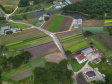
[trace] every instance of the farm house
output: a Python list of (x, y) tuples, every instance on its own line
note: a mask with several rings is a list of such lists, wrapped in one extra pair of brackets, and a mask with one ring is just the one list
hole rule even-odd
[(78, 19), (78, 24), (82, 24), (82, 19)]

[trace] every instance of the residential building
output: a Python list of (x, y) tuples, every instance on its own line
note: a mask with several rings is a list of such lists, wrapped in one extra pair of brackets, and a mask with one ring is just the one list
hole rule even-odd
[(96, 80), (96, 75), (94, 71), (90, 70), (91, 71), (87, 71), (83, 72), (83, 73), (85, 77), (88, 82), (95, 80)]
[(79, 25), (78, 24), (74, 24), (74, 28), (79, 28)]
[(10, 30), (10, 26), (3, 26), (5, 27), (1, 27), (0, 35), (1, 33), (1, 35), (5, 35), (5, 31), (8, 30)]
[(94, 51), (93, 49), (89, 47), (90, 48), (87, 48), (81, 51), (83, 55), (84, 53), (84, 57), (85, 56)]
[(96, 64), (98, 64), (101, 60), (101, 58), (97, 58), (92, 61)]
[(65, 1), (67, 4), (71, 4), (73, 3), (69, 0), (65, 0)]
[(82, 19), (78, 19), (78, 24), (82, 24)]
[(78, 55), (75, 57), (76, 59), (80, 64), (88, 60), (86, 58), (83, 54), (79, 54), (81, 55)]

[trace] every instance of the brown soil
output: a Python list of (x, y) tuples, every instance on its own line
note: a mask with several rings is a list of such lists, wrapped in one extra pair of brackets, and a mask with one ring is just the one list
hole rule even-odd
[(45, 25), (44, 29), (47, 30), (49, 29), (56, 17), (57, 16), (53, 16), (51, 20)]
[(83, 21), (82, 26), (83, 27), (103, 27), (104, 25), (104, 20), (90, 20), (88, 21)]
[(56, 44), (52, 42), (52, 43), (45, 44), (40, 46), (28, 49), (25, 50), (27, 51), (32, 55), (31, 60), (45, 55), (55, 51), (58, 50), (57, 46), (55, 45)]
[(58, 33), (56, 34), (58, 38), (63, 38), (73, 35), (78, 34), (83, 32), (80, 30), (76, 30), (78, 31), (71, 31), (62, 33)]
[(66, 17), (63, 22), (59, 30), (59, 32), (66, 31), (69, 29), (73, 20), (72, 18), (68, 17)]
[(54, 62), (58, 63), (62, 60), (64, 59), (64, 58), (61, 52), (58, 51), (52, 54), (48, 54), (50, 55), (45, 56), (45, 59), (49, 62)]
[(32, 74), (31, 70), (29, 69), (27, 70), (26, 70), (15, 75), (9, 78), (16, 81), (18, 81), (27, 77), (31, 76)]

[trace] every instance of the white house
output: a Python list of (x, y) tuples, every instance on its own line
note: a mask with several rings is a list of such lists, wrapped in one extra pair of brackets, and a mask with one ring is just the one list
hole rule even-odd
[(87, 60), (85, 56), (82, 54), (81, 55), (77, 55), (75, 58), (80, 64), (86, 61)]
[(78, 24), (82, 24), (82, 19), (78, 19)]
[(79, 25), (78, 24), (74, 24), (74, 28), (79, 28)]

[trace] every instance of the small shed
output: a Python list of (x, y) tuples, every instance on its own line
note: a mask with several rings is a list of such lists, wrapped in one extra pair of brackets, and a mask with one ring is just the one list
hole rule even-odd
[(56, 7), (54, 8), (59, 9), (63, 7), (60, 5), (56, 5)]
[(49, 15), (45, 14), (43, 14), (43, 17), (49, 17)]
[(78, 24), (74, 24), (74, 28), (79, 28), (79, 25)]
[(78, 24), (82, 24), (82, 19), (78, 19)]
[(93, 49), (89, 47), (90, 48), (85, 49), (81, 51), (83, 55), (84, 53), (85, 56), (94, 51)]

